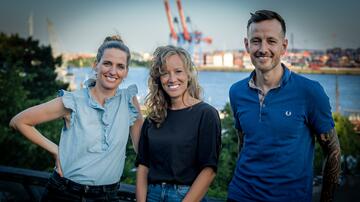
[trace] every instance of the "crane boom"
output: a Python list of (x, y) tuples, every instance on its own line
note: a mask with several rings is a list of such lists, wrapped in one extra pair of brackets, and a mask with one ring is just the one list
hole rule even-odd
[(178, 37), (176, 31), (175, 33), (174, 25), (172, 20), (171, 11), (170, 13), (170, 8), (168, 0), (164, 0), (165, 8), (168, 21), (168, 22), (170, 29), (170, 34), (171, 38), (175, 39), (173, 40), (178, 40)]
[(184, 15), (181, 3), (181, 0), (177, 0), (177, 5), (180, 17), (181, 25), (182, 25), (184, 38), (185, 40), (190, 42), (191, 41), (191, 37), (189, 32), (188, 31), (187, 26), (186, 24)]
[(175, 17), (172, 21), (172, 18), (170, 8), (169, 0), (164, 0), (165, 9), (169, 26), (170, 27), (169, 44), (171, 44), (175, 41), (177, 42), (177, 46), (184, 48), (188, 51), (194, 61), (195, 64), (199, 65), (203, 65), (203, 61), (204, 55), (202, 54), (202, 50), (201, 46), (203, 43), (212, 44), (212, 37), (203, 37), (202, 32), (198, 30), (194, 30), (189, 16), (185, 19), (184, 11), (182, 5), (181, 0), (176, 0), (177, 8), (178, 8), (179, 18)]

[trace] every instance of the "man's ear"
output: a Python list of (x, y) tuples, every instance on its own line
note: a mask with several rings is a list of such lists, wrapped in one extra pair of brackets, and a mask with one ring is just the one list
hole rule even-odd
[(282, 46), (283, 46), (283, 50), (282, 54), (285, 54), (287, 50), (288, 44), (288, 39), (286, 38), (284, 38)]
[(244, 44), (247, 52), (250, 53), (249, 46), (249, 42), (247, 38), (245, 36), (244, 40)]

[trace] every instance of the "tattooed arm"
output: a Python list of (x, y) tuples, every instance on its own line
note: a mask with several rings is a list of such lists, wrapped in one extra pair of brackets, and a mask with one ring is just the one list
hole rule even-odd
[(320, 144), (325, 155), (325, 166), (323, 172), (323, 183), (320, 202), (334, 201), (334, 193), (339, 183), (340, 168), (340, 146), (337, 134), (335, 128), (334, 128), (325, 134), (321, 134), (318, 140)]

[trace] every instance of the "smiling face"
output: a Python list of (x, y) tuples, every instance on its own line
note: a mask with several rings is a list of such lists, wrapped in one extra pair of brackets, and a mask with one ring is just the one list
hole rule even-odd
[(287, 39), (285, 39), (280, 22), (274, 19), (270, 20), (266, 20), (256, 23), (250, 24), (247, 36), (244, 40), (245, 45), (248, 53), (250, 54), (251, 60), (256, 69), (262, 72), (267, 72), (272, 70), (275, 68), (281, 68), (281, 56), (285, 53), (288, 43)]
[(105, 50), (101, 59), (98, 63), (95, 64), (95, 69), (97, 73), (97, 80), (96, 85), (99, 85), (99, 87), (105, 90), (112, 90), (116, 91), (116, 90), (120, 84), (127, 75), (128, 71), (127, 64), (127, 56), (126, 52), (123, 51), (115, 48), (110, 48)]
[(184, 65), (184, 63), (181, 58), (178, 54), (175, 54), (170, 56), (166, 58), (166, 64), (161, 73), (160, 79), (162, 87), (166, 93), (170, 98), (172, 103), (174, 103), (180, 101), (182, 102), (183, 96), (187, 96), (188, 94), (187, 90), (188, 86), (189, 77)]

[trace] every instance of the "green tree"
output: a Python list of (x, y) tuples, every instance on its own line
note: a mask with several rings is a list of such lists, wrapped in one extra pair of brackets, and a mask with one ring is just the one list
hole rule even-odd
[(122, 177), (121, 180), (123, 183), (130, 184), (135, 184), (136, 180), (136, 169), (135, 165), (136, 155), (130, 136), (126, 147), (126, 159)]
[(360, 137), (358, 136), (354, 130), (354, 125), (350, 122), (348, 118), (338, 113), (336, 113), (332, 116), (334, 117), (336, 131), (338, 135), (341, 147), (341, 151), (343, 155), (350, 155), (359, 156), (360, 154)]
[[(38, 169), (42, 170), (50, 167), (53, 163), (51, 157), (45, 151), (24, 138), (23, 136), (10, 129), (8, 125), (11, 118), (21, 111), (31, 106), (50, 100), (56, 96), (56, 92), (60, 89), (66, 89), (68, 85), (55, 80), (56, 78), (55, 67), (62, 64), (61, 57), (53, 58), (50, 46), (40, 46), (38, 41), (31, 38), (24, 39), (16, 35), (9, 36), (0, 32), (0, 89), (2, 93), (0, 100), (1, 106), (5, 106), (0, 109), (0, 152), (3, 154), (0, 160), (0, 164), (4, 165)], [(37, 128), (46, 136), (57, 144), (62, 124), (60, 120), (44, 124), (42, 124)]]
[(209, 190), (208, 195), (219, 198), (226, 198), (227, 194), (227, 188), (229, 184), (233, 174), (238, 154), (238, 138), (236, 129), (234, 127), (234, 121), (232, 111), (229, 103), (228, 102), (221, 112), (224, 116), (221, 122), (222, 126), (222, 146), (219, 159), (217, 173), (216, 177)]

